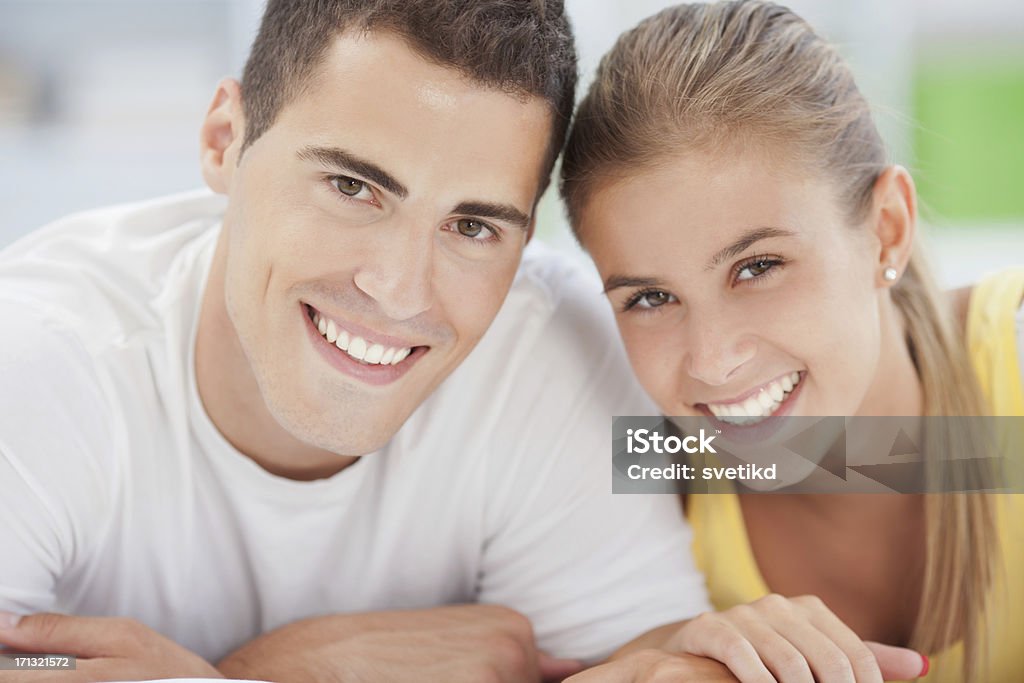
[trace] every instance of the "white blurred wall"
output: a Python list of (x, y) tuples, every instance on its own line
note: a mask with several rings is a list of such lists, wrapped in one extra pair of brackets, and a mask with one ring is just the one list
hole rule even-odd
[[(0, 0), (0, 247), (44, 223), (72, 211), (192, 188), (201, 184), (197, 158), (198, 127), (219, 78), (240, 73), (262, 9), (262, 0)], [(840, 46), (877, 111), (879, 124), (896, 160), (908, 159), (911, 122), (908, 115), (914, 51), (918, 44), (962, 34), (1024, 37), (1024, 3), (1011, 0), (795, 0), (789, 4)], [(598, 60), (622, 30), (671, 3), (664, 0), (566, 0), (577, 32), (581, 58), (582, 84), (585, 88)], [(540, 236), (567, 248), (572, 248), (558, 201), (551, 192), (542, 203)], [(950, 269), (956, 281), (969, 280), (986, 264), (958, 258)], [(1024, 241), (1010, 240), (1004, 253), (1024, 254)], [(964, 253), (963, 248), (939, 248), (950, 259)]]

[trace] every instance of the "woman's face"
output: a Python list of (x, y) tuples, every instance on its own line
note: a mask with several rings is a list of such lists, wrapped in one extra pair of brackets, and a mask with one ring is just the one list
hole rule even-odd
[(838, 416), (857, 415), (868, 400), (884, 394), (881, 357), (887, 317), (882, 315), (883, 288), (879, 284), (880, 243), (873, 229), (850, 225), (832, 184), (761, 155), (694, 155), (671, 159), (653, 169), (597, 187), (581, 213), (581, 237), (601, 273), (635, 372), (666, 415), (710, 415), (741, 424), (755, 423), (771, 415)]

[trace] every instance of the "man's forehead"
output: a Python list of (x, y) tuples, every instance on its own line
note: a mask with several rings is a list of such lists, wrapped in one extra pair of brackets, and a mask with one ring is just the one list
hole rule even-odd
[(328, 79), (343, 78), (357, 71), (365, 71), (372, 77), (381, 79), (381, 86), (403, 76), (416, 83), (404, 90), (427, 108), (450, 109), (460, 105), (460, 95), (475, 96), (485, 94), (509, 99), (523, 105), (541, 109), (554, 118), (553, 105), (542, 96), (508, 87), (509, 84), (484, 82), (468, 74), (465, 69), (443, 62), (397, 31), (386, 28), (351, 28), (337, 33), (329, 44), (323, 56), (313, 68), (308, 79), (308, 89), (315, 90), (326, 85)]

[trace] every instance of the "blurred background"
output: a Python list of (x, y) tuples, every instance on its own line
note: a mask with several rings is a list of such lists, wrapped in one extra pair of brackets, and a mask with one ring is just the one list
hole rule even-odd
[[(186, 190), (202, 185), (197, 158), (198, 127), (220, 76), (239, 76), (262, 11), (262, 0), (0, 0), (0, 248), (48, 221), (77, 210)], [(940, 276), (948, 286), (970, 282), (980, 274), (1003, 265), (1024, 263), (1024, 3), (1019, 0), (796, 0), (788, 4), (841, 47), (871, 103), (894, 160), (912, 168), (922, 199), (925, 239), (938, 262)], [(567, 0), (578, 38), (584, 88), (599, 59), (620, 32), (672, 2), (665, 0)], [(557, 197), (550, 193), (541, 204), (540, 238), (567, 249), (574, 249)]]

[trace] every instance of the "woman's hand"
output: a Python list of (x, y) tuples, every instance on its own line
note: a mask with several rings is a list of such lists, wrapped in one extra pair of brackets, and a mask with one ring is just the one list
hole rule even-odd
[(903, 680), (916, 678), (927, 670), (927, 660), (912, 650), (863, 641), (815, 596), (788, 598), (773, 593), (754, 602), (723, 611), (706, 613), (682, 624), (663, 646), (668, 652), (680, 652), (712, 658), (725, 664), (739, 680), (746, 683), (880, 683), (884, 680)]

